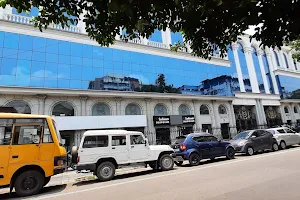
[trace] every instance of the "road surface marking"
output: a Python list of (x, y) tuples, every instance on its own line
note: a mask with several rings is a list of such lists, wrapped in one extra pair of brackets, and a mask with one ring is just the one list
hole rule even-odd
[(32, 198), (35, 199), (46, 199), (70, 195), (74, 194), (87, 192), (97, 190), (123, 185), (138, 182), (165, 177), (175, 175), (201, 170), (209, 168), (217, 167), (232, 164), (241, 162), (246, 161), (258, 159), (271, 156), (283, 154), (300, 150), (300, 148), (296, 148), (298, 149), (287, 150), (276, 152), (269, 154), (267, 154), (259, 155), (243, 159), (226, 162), (210, 165), (195, 168), (183, 171), (170, 173), (155, 176), (143, 178), (117, 183), (112, 184), (108, 185), (95, 187), (76, 191), (70, 192), (62, 193), (51, 195), (45, 195), (47, 196)]

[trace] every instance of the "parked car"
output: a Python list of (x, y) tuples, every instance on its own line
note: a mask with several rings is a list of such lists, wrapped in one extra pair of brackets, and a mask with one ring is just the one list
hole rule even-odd
[(72, 161), (76, 163), (76, 167), (77, 171), (85, 171), (87, 170), (93, 172), (100, 180), (104, 181), (111, 180), (115, 174), (115, 169), (131, 165), (141, 165), (145, 166), (149, 165), (154, 169), (169, 170), (173, 169), (174, 161), (170, 154), (174, 153), (174, 151), (169, 145), (149, 145), (148, 141), (141, 132), (121, 130), (95, 130), (91, 131), (87, 131), (84, 133), (81, 141), (79, 147), (72, 147)]
[(176, 164), (181, 166), (184, 160), (188, 160), (190, 165), (194, 166), (199, 164), (201, 159), (213, 159), (217, 157), (225, 156), (229, 159), (233, 159), (235, 154), (234, 149), (229, 142), (224, 142), (219, 140), (211, 134), (207, 133), (191, 133), (190, 135), (178, 137), (174, 143), (173, 142), (172, 148), (174, 148), (175, 152), (172, 156), (176, 158)]
[(280, 128), (276, 128), (268, 129), (269, 133), (270, 131), (276, 139), (281, 149), (285, 149), (288, 146), (297, 145), (295, 144), (300, 144), (300, 134), (294, 131), (287, 127), (278, 127)]
[(236, 152), (242, 153), (246, 153), (247, 155), (252, 156), (255, 152), (269, 150), (277, 151), (279, 149), (277, 141), (270, 132), (269, 132), (265, 130), (250, 130), (239, 133), (233, 140), (230, 141)]

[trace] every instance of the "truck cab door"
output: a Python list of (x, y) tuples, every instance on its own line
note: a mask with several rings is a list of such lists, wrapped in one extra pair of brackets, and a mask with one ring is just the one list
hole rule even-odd
[(148, 144), (147, 144), (145, 139), (142, 134), (136, 134), (134, 135), (129, 135), (130, 143), (129, 149), (130, 153), (130, 162), (140, 162), (148, 160), (148, 159), (150, 155), (150, 149)]
[(21, 166), (25, 165), (26, 164), (39, 164), (40, 144), (41, 140), (42, 128), (42, 124), (25, 123), (23, 124), (14, 124), (13, 127), (13, 137), (11, 143), (11, 149), (9, 159), (9, 166), (8, 171), (11, 175), (12, 174)]

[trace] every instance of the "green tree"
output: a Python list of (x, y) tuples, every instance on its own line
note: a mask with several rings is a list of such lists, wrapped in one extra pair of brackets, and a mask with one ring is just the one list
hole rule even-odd
[(164, 93), (165, 91), (166, 83), (164, 74), (159, 74), (157, 79), (156, 79), (155, 83), (158, 88), (159, 92)]
[(300, 39), (299, 39), (292, 41), (288, 43), (287, 44), (287, 45), (291, 46), (292, 50), (296, 51), (295, 52), (294, 54), (293, 52), (293, 58), (297, 60), (298, 61), (300, 61)]
[(300, 1), (284, 0), (172, 0), (61, 0), (0, 0), (0, 6), (4, 7), (8, 5), (16, 8), (18, 12), (28, 12), (32, 7), (36, 7), (40, 8), (40, 15), (34, 18), (34, 24), (41, 29), (46, 28), (51, 23), (60, 24), (65, 27), (69, 23), (76, 24), (81, 15), (86, 23), (86, 30), (89, 36), (94, 39), (102, 46), (108, 46), (113, 43), (120, 27), (124, 28), (129, 38), (140, 36), (149, 38), (155, 29), (164, 30), (168, 27), (174, 32), (180, 32), (184, 33), (185, 41), (189, 41), (192, 50), (195, 55), (206, 58), (213, 54), (216, 49), (220, 50), (221, 56), (225, 55), (227, 51), (227, 47), (231, 42), (236, 41), (239, 36), (252, 25), (256, 26), (262, 24), (256, 28), (256, 32), (252, 37), (262, 42), (263, 46), (278, 47), (282, 46), (284, 41), (293, 41), (299, 38), (300, 32)]

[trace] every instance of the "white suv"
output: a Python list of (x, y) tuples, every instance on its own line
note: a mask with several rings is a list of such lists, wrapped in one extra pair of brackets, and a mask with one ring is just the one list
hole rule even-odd
[(93, 172), (100, 180), (105, 181), (110, 180), (114, 177), (115, 169), (134, 164), (139, 164), (144, 166), (148, 165), (154, 169), (171, 170), (174, 166), (174, 160), (170, 154), (174, 153), (174, 151), (169, 145), (149, 145), (147, 140), (141, 132), (121, 130), (95, 130), (91, 131), (87, 131), (84, 133), (79, 147), (73, 147), (72, 152), (72, 162), (77, 162), (76, 171), (87, 170)]
[(280, 127), (276, 128), (272, 128), (267, 130), (272, 133), (276, 139), (281, 149), (285, 149), (288, 146), (297, 145), (295, 144), (300, 144), (300, 134), (286, 127)]

